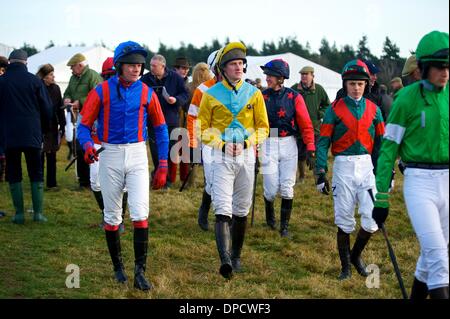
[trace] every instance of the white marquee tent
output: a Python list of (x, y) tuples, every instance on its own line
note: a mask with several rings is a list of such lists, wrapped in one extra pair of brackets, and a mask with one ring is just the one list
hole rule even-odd
[(265, 86), (265, 76), (260, 66), (263, 65), (273, 59), (280, 58), (288, 62), (290, 69), (290, 78), (285, 81), (285, 86), (290, 87), (301, 80), (299, 72), (304, 66), (312, 66), (315, 70), (315, 81), (323, 86), (329, 97), (330, 101), (333, 101), (337, 92), (342, 86), (341, 74), (294, 54), (290, 53), (281, 54), (268, 56), (247, 56), (247, 61), (248, 65), (245, 77), (254, 80), (257, 78), (261, 78), (263, 86)]
[(10, 53), (13, 51), (13, 48), (4, 44), (0, 43), (0, 56), (4, 56), (4, 57), (8, 58)]
[(108, 57), (113, 57), (113, 52), (101, 46), (83, 47), (69, 47), (65, 46), (59, 47), (54, 46), (28, 58), (28, 71), (34, 74), (36, 73), (41, 65), (48, 63), (52, 64), (55, 69), (55, 81), (60, 86), (62, 93), (63, 93), (67, 86), (72, 74), (70, 68), (66, 64), (71, 57), (77, 53), (82, 53), (86, 58), (90, 68), (100, 73), (104, 60)]

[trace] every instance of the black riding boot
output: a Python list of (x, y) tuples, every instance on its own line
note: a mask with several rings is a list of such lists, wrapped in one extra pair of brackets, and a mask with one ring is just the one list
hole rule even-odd
[(241, 217), (233, 216), (232, 223), (232, 252), (231, 259), (232, 263), (233, 271), (238, 272), (242, 272), (240, 258), (241, 252), (243, 245), (245, 234), (247, 222), (247, 216)]
[(211, 201), (211, 195), (209, 195), (204, 189), (203, 193), (201, 205), (198, 212), (198, 224), (202, 230), (207, 231), (208, 231), (208, 213), (210, 209)]
[(351, 262), (354, 266), (359, 274), (364, 277), (365, 277), (369, 276), (366, 270), (366, 266), (361, 258), (361, 253), (369, 240), (372, 234), (366, 231), (362, 228), (359, 231), (356, 239), (352, 249), (350, 258)]
[(230, 252), (230, 217), (222, 215), (216, 215), (215, 230), (216, 243), (220, 258), (221, 262), (221, 266), (219, 271), (222, 276), (227, 279), (231, 279), (233, 270), (231, 261)]
[(105, 230), (106, 239), (108, 248), (110, 254), (114, 269), (115, 275), (116, 280), (120, 283), (124, 283), (128, 280), (124, 270), (124, 267), (121, 253), (120, 236), (118, 231), (111, 231)]
[(274, 211), (274, 202), (272, 202), (268, 200), (264, 197), (265, 208), (266, 220), (267, 225), (272, 229), (275, 230), (276, 228), (275, 224), (276, 224), (275, 216)]
[(282, 198), (281, 206), (280, 227), (280, 233), (281, 237), (289, 237), (288, 228), (288, 226), (292, 210), (293, 199), (286, 199)]
[(427, 298), (429, 291), (428, 293), (428, 288), (426, 283), (419, 281), (415, 276), (411, 291), (410, 299), (413, 300), (423, 300)]
[(431, 299), (449, 299), (449, 286), (445, 286), (447, 287), (443, 287), (432, 289), (429, 290), (430, 298)]
[(140, 290), (147, 291), (153, 288), (152, 284), (147, 281), (144, 275), (146, 268), (146, 264), (148, 245), (148, 228), (134, 228), (134, 242), (135, 264), (135, 270), (134, 287)]
[(340, 260), (341, 262), (341, 272), (338, 278), (340, 280), (344, 280), (350, 278), (351, 278), (350, 252), (350, 235), (344, 232), (339, 228), (338, 227), (337, 238), (337, 242)]

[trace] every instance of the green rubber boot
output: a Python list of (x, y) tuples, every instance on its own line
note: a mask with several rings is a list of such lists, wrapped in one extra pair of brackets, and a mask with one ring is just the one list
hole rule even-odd
[(42, 214), (43, 200), (43, 182), (31, 182), (31, 187), (32, 199), (34, 215), (33, 216), (33, 221), (38, 222), (47, 222), (47, 218)]
[(24, 213), (24, 208), (23, 195), (22, 184), (23, 183), (20, 182), (16, 183), (10, 183), (9, 186), (12, 199), (16, 212), (14, 218), (13, 216), (12, 222), (16, 224), (24, 224), (25, 220)]

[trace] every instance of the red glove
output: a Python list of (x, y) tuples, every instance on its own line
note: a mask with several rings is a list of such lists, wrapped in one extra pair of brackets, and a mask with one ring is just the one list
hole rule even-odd
[(91, 164), (98, 160), (98, 155), (93, 145), (91, 144), (87, 145), (85, 145), (85, 148), (84, 159), (87, 164)]
[(152, 185), (152, 189), (156, 190), (161, 188), (165, 186), (168, 172), (168, 167), (167, 160), (161, 160), (160, 159), (159, 164), (154, 176)]

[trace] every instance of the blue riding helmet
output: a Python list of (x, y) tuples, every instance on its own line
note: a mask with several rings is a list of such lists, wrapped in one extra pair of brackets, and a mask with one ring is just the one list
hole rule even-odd
[(264, 74), (278, 77), (282, 77), (286, 79), (289, 79), (290, 71), (289, 64), (285, 61), (282, 59), (275, 59), (270, 61), (263, 66), (260, 66), (264, 73)]
[(114, 64), (117, 65), (117, 63), (142, 64), (145, 64), (145, 59), (149, 53), (145, 50), (142, 46), (135, 42), (131, 41), (126, 41), (128, 42), (123, 42), (119, 44), (116, 48), (114, 52)]

